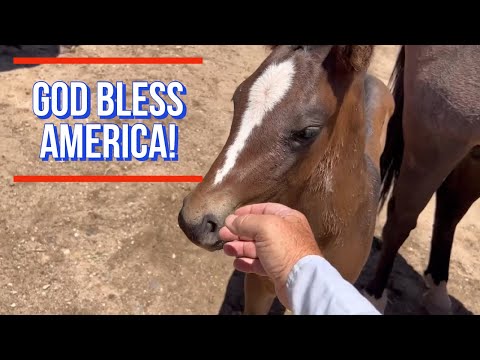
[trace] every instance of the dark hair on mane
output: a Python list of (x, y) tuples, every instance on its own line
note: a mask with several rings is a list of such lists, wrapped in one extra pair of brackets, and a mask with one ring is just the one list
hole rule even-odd
[[(367, 70), (370, 64), (373, 54), (374, 49), (374, 45), (336, 45), (331, 49), (334, 51), (337, 61), (344, 65), (348, 70), (359, 71), (363, 71)], [(268, 48), (272, 51), (280, 45), (268, 45)], [(290, 45), (293, 47), (302, 47), (308, 45)]]
[(373, 55), (374, 45), (341, 45), (333, 47), (335, 48), (337, 56), (337, 59), (347, 66), (348, 70), (363, 71), (368, 69), (371, 60)]

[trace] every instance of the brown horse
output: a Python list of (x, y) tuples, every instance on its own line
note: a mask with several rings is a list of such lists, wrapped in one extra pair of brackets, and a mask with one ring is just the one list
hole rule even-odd
[(456, 226), (480, 195), (480, 46), (405, 46), (400, 53), (394, 73), (394, 92), (396, 107), (388, 127), (385, 149), (381, 157), (382, 189), (382, 202), (386, 199), (394, 182), (393, 192), (387, 208), (387, 220), (383, 230), (383, 242), (382, 253), (375, 276), (366, 288), (366, 292), (382, 312), (386, 304), (385, 288), (397, 253), (412, 229), (416, 227), (417, 218), (436, 191), (436, 208), (429, 264), (425, 270), (426, 284), (430, 289), (425, 295), (425, 306), (430, 313), (449, 313), (451, 305), (446, 286), (448, 280), (450, 256)]
[[(381, 137), (383, 125), (393, 112), (393, 98), (387, 87), (379, 80), (366, 73), (374, 46), (354, 45), (350, 46), (276, 46), (255, 72), (238, 86), (233, 96), (234, 112), (230, 134), (224, 147), (201, 183), (185, 198), (183, 207), (179, 214), (179, 225), (192, 242), (210, 251), (222, 249), (222, 243), (218, 237), (218, 229), (223, 226), (226, 216), (242, 205), (269, 201), (281, 203), (303, 212), (311, 224), (318, 243), (326, 257), (347, 280), (353, 283), (359, 275), (369, 255), (377, 213), (380, 185), (379, 163), (382, 150)], [(272, 285), (267, 278), (247, 274), (245, 282), (245, 314), (267, 314), (275, 296)]]

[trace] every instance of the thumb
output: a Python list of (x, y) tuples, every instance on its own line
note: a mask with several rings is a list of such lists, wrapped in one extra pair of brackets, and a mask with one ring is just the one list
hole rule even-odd
[(225, 226), (234, 234), (244, 239), (261, 240), (274, 227), (277, 220), (277, 216), (271, 215), (247, 214), (245, 215), (229, 215), (225, 221)]

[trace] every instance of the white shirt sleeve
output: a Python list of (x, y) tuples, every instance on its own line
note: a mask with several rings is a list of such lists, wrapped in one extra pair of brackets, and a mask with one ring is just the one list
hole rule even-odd
[(327, 260), (322, 257), (313, 255), (309, 255), (299, 260), (290, 273), (287, 282), (286, 286), (289, 299), (293, 313), (297, 315), (381, 315), (374, 306), (364, 297), (357, 290), (354, 286), (343, 278), (340, 274)]

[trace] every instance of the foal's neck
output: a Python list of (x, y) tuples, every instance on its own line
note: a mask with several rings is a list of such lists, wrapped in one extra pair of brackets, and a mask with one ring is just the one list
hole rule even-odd
[(331, 239), (340, 237), (341, 232), (350, 222), (357, 206), (360, 202), (357, 194), (364, 193), (364, 184), (363, 177), (365, 165), (366, 137), (366, 120), (364, 112), (364, 94), (363, 77), (358, 76), (354, 78), (346, 89), (343, 97), (339, 98), (340, 105), (335, 118), (331, 126), (329, 138), (322, 156), (317, 161), (309, 183), (309, 188), (317, 190), (309, 192), (310, 199), (304, 199), (306, 208), (312, 218), (317, 216), (318, 220), (315, 225), (317, 229), (317, 236), (327, 242)]
[(343, 90), (337, 94), (339, 104), (337, 112), (334, 119), (331, 123), (330, 136), (324, 158), (319, 160), (318, 166), (321, 167), (325, 162), (330, 163), (336, 167), (346, 167), (350, 169), (355, 168), (359, 162), (363, 162), (366, 146), (366, 126), (365, 107), (364, 74), (355, 74), (350, 81), (346, 80), (340, 85)]

